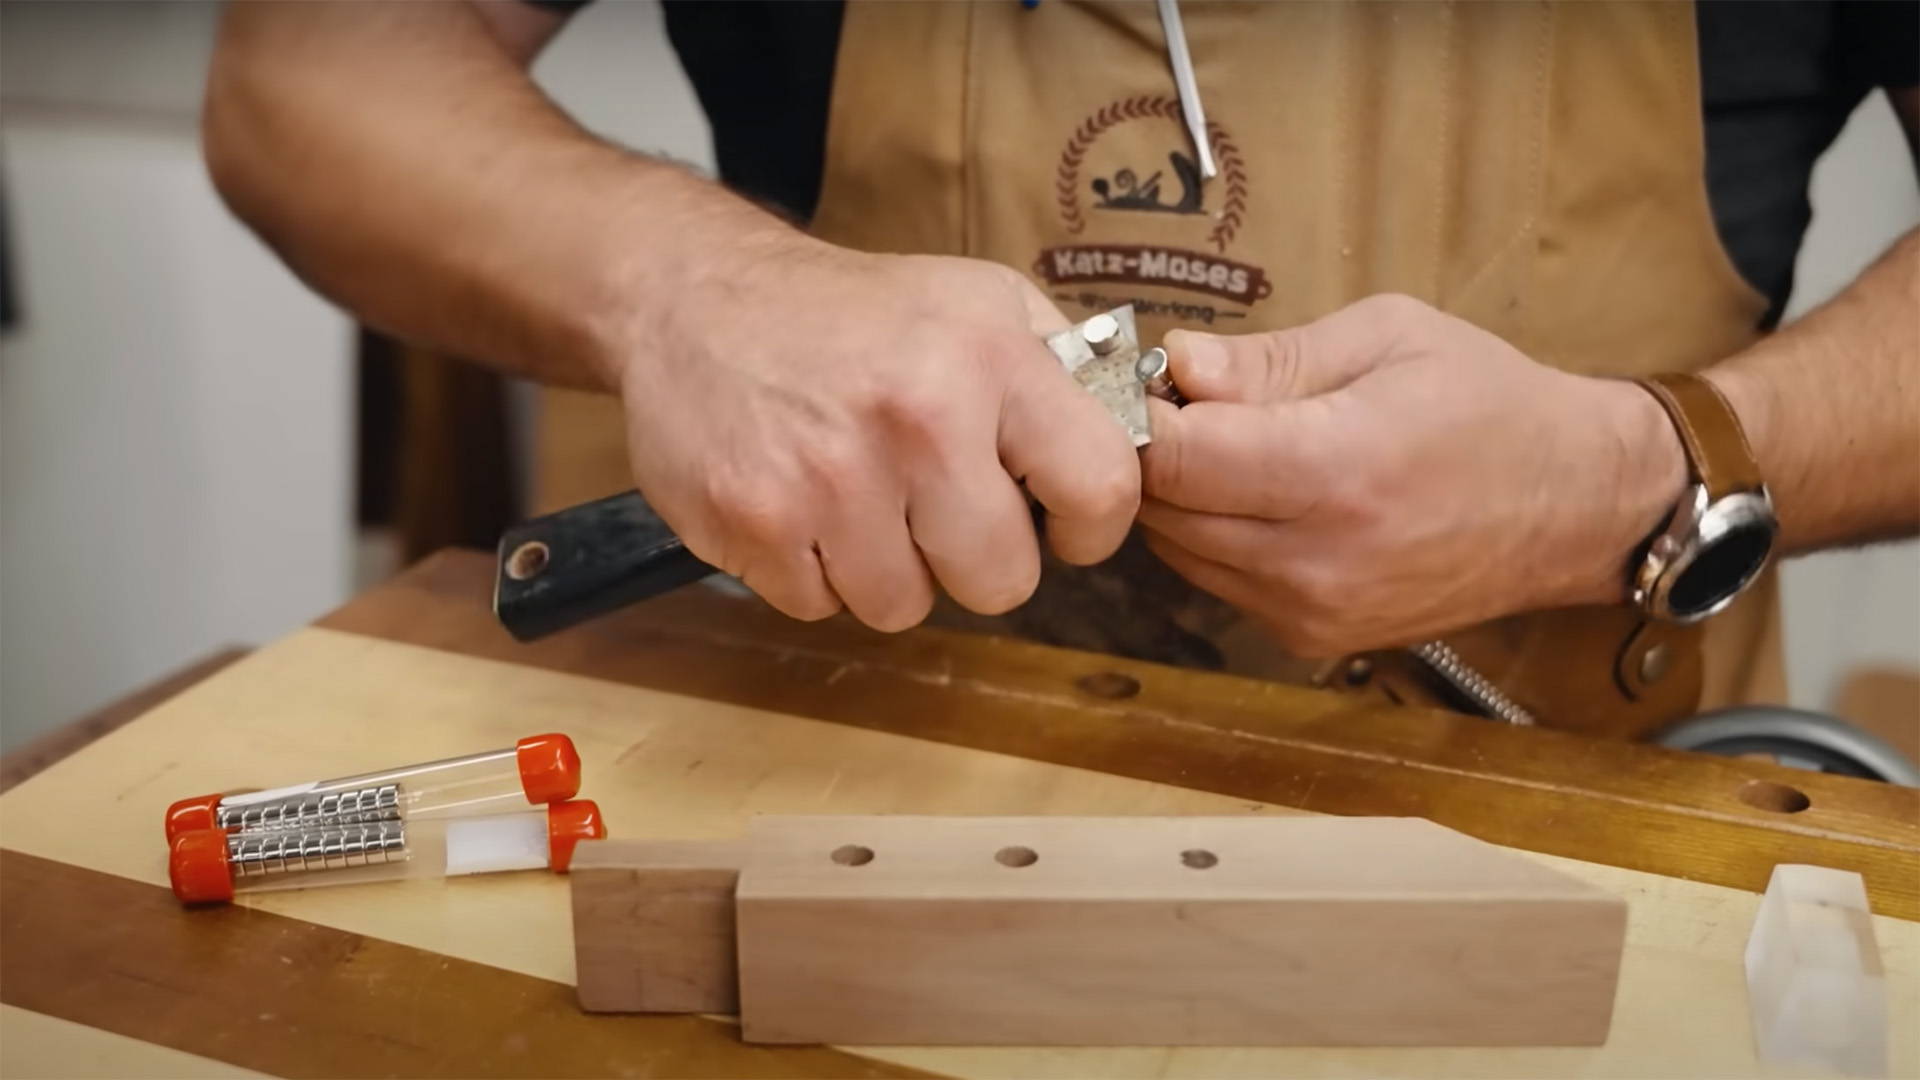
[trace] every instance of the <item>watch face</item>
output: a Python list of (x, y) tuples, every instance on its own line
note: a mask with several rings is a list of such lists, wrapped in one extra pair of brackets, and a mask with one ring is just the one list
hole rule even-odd
[(1684, 618), (1705, 613), (1740, 590), (1763, 566), (1772, 547), (1774, 531), (1770, 523), (1754, 522), (1734, 527), (1699, 552), (1678, 575), (1667, 594), (1668, 606), (1676, 617)]

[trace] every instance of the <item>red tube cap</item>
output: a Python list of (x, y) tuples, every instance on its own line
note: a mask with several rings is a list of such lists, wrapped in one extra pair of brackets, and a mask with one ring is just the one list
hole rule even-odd
[(553, 803), (548, 807), (549, 867), (554, 873), (567, 873), (578, 841), (604, 838), (607, 832), (597, 804), (589, 799)]
[(218, 828), (217, 806), (223, 797), (220, 793), (176, 801), (167, 809), (164, 825), (167, 840), (170, 844), (179, 835), (187, 831)]
[(527, 737), (517, 743), (517, 762), (525, 796), (530, 804), (538, 805), (570, 799), (579, 792), (581, 776), (581, 762), (573, 743), (567, 735), (554, 733)]
[(170, 842), (169, 872), (172, 889), (181, 901), (189, 904), (226, 902), (232, 900), (234, 891), (228, 856), (228, 836), (222, 829), (199, 829), (179, 833)]

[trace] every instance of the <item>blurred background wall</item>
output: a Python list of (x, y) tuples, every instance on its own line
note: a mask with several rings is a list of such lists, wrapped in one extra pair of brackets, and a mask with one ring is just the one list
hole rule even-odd
[(0, 4), (0, 158), (16, 319), (0, 346), (0, 731), (7, 747), (229, 643), (263, 641), (336, 603), (349, 584), (351, 552), (349, 322), (310, 294), (226, 214), (209, 185), (197, 151), (197, 103), (216, 11), (205, 5)]
[[(355, 526), (356, 336), (351, 323), (312, 296), (223, 210), (205, 178), (196, 149), (196, 113), (218, 7), (204, 2), (8, 2), (0, 4), (0, 165), (17, 320), (0, 341), (0, 749), (9, 748), (227, 644), (264, 642), (318, 615), (398, 562), (389, 537)], [(1801, 559), (1786, 574), (1789, 663), (1795, 704), (1828, 708), (1860, 668), (1920, 669), (1920, 546), (1910, 543)], [(604, 0), (578, 17), (538, 65), (540, 81), (586, 124), (624, 143), (711, 167), (707, 131), (650, 0)], [(1815, 221), (1800, 260), (1794, 314), (1827, 297), (1920, 217), (1920, 201), (1907, 151), (1885, 102), (1876, 94), (1862, 108), (1815, 175)], [(1920, 717), (1920, 685), (1894, 681), (1903, 708)]]

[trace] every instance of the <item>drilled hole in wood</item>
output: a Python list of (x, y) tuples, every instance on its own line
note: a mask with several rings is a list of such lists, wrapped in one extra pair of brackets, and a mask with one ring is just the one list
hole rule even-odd
[(1759, 780), (1749, 780), (1739, 790), (1738, 795), (1741, 800), (1749, 805), (1765, 811), (1787, 814), (1797, 813), (1808, 809), (1811, 804), (1810, 798), (1797, 788), (1771, 781)]
[(995, 854), (996, 861), (1005, 866), (1016, 868), (1029, 866), (1037, 862), (1038, 857), (1036, 852), (1029, 848), (1021, 846), (1005, 847)]
[(1181, 862), (1187, 867), (1195, 869), (1209, 869), (1218, 863), (1218, 857), (1212, 852), (1201, 849), (1191, 849), (1181, 852)]
[(844, 845), (834, 850), (830, 857), (834, 863), (846, 866), (861, 866), (871, 862), (874, 858), (874, 852), (869, 848), (859, 845)]
[(507, 573), (512, 579), (524, 581), (540, 574), (548, 564), (551, 552), (545, 543), (538, 541), (530, 541), (520, 545), (510, 554), (507, 564)]
[(1102, 672), (1084, 676), (1076, 680), (1076, 686), (1083, 692), (1095, 697), (1112, 700), (1130, 699), (1141, 692), (1141, 682), (1130, 676), (1115, 672)]

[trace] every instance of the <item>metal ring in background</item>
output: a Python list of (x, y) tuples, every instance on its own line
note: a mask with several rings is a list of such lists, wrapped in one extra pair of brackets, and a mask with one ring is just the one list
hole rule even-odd
[(1887, 782), (1903, 786), (1920, 787), (1920, 769), (1891, 744), (1833, 715), (1781, 706), (1736, 706), (1708, 712), (1674, 725), (1655, 735), (1651, 741), (1664, 746), (1724, 756), (1766, 753), (1786, 766)]

